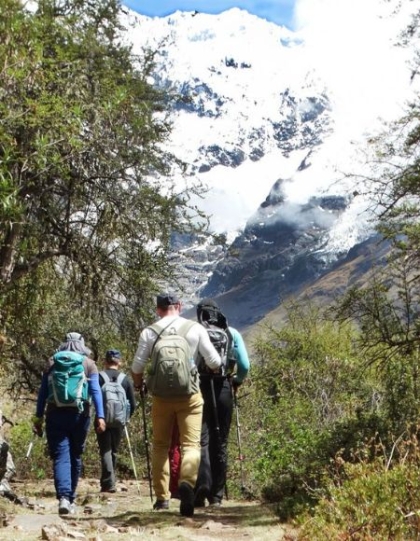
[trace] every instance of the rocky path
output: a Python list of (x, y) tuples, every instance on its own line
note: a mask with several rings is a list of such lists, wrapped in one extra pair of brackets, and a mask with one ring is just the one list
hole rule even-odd
[(76, 514), (63, 518), (57, 515), (57, 502), (54, 496), (52, 479), (36, 483), (23, 483), (13, 486), (17, 493), (27, 499), (27, 506), (16, 505), (2, 499), (1, 506), (3, 513), (0, 526), (0, 540), (26, 541), (33, 540), (62, 541), (70, 539), (84, 541), (109, 541), (113, 540), (126, 541), (136, 539), (147, 541), (173, 540), (182, 541), (208, 541), (217, 539), (225, 541), (297, 541), (297, 532), (291, 526), (280, 524), (271, 507), (257, 502), (228, 501), (220, 508), (208, 507), (197, 510), (193, 518), (184, 518), (179, 515), (179, 500), (171, 500), (170, 511), (153, 511), (147, 484), (140, 483), (140, 497), (136, 483), (130, 482), (119, 485), (117, 494), (99, 494), (97, 481), (83, 479), (79, 486), (78, 508)]

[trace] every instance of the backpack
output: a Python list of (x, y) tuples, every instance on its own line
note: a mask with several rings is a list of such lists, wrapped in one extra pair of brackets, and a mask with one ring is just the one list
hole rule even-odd
[(58, 407), (75, 407), (82, 413), (85, 403), (88, 399), (88, 385), (83, 363), (85, 356), (76, 352), (66, 351), (59, 351), (53, 355), (53, 364), (48, 373), (48, 402), (54, 403)]
[(189, 345), (185, 337), (189, 330), (196, 323), (191, 321), (185, 321), (178, 330), (173, 327), (171, 322), (167, 327), (162, 329), (158, 324), (153, 325), (149, 327), (158, 335), (152, 348), (151, 357), (151, 364), (146, 381), (146, 385), (151, 394), (160, 397), (173, 397), (188, 396), (199, 392), (199, 377), (197, 368), (191, 354)]
[(111, 428), (124, 427), (129, 417), (130, 405), (127, 398), (126, 392), (122, 385), (122, 383), (126, 376), (122, 373), (119, 373), (118, 377), (111, 379), (105, 371), (101, 371), (100, 374), (104, 382), (101, 388), (102, 392), (105, 414), (105, 418), (106, 426)]
[(201, 324), (207, 331), (211, 342), (220, 356), (222, 362), (219, 374), (214, 374), (214, 372), (209, 370), (202, 356), (198, 364), (198, 369), (201, 375), (209, 374), (221, 376), (227, 376), (232, 374), (236, 362), (233, 355), (232, 345), (233, 341), (231, 333), (228, 328), (221, 328), (204, 320)]

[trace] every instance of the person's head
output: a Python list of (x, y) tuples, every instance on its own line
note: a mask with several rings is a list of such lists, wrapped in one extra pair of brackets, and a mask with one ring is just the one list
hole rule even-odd
[(65, 341), (67, 342), (74, 341), (81, 342), (84, 346), (84, 339), (82, 335), (80, 333), (76, 332), (68, 332), (65, 337)]
[(176, 294), (169, 292), (162, 292), (157, 295), (156, 300), (156, 309), (159, 316), (162, 317), (166, 315), (175, 315), (180, 313), (181, 309), (181, 302)]
[(216, 301), (210, 298), (205, 298), (200, 301), (197, 305), (197, 320), (201, 323), (206, 322), (213, 325), (216, 325), (222, 328), (227, 328), (227, 322), (226, 318), (221, 311)]
[(115, 349), (111, 349), (106, 351), (105, 356), (105, 364), (110, 367), (119, 367), (120, 364), (122, 360), (122, 356), (120, 351)]
[(91, 351), (85, 344), (84, 338), (81, 333), (72, 331), (66, 334), (64, 342), (59, 346), (58, 351), (70, 351), (89, 356), (93, 353)]

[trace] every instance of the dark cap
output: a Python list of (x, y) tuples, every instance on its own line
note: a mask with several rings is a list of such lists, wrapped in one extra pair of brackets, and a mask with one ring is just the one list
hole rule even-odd
[(161, 293), (157, 295), (156, 301), (157, 307), (162, 308), (166, 308), (171, 305), (175, 305), (179, 303), (180, 301), (178, 297), (173, 293), (165, 292), (167, 293)]
[(197, 308), (205, 308), (203, 307), (213, 308), (217, 310), (221, 310), (220, 309), (217, 303), (213, 299), (209, 298), (205, 298), (198, 302)]
[(120, 361), (121, 359), (121, 353), (119, 350), (113, 349), (111, 349), (106, 351), (105, 358), (106, 361)]
[(197, 305), (197, 318), (199, 323), (203, 323), (207, 322), (210, 324), (212, 324), (224, 329), (228, 327), (227, 319), (221, 311), (217, 303), (213, 299), (209, 298), (205, 298), (200, 301)]

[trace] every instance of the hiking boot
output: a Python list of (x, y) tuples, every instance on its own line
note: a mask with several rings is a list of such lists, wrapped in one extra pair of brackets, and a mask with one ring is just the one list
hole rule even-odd
[(156, 501), (153, 506), (153, 510), (158, 510), (156, 511), (163, 510), (168, 510), (169, 508), (169, 500), (156, 500)]
[(116, 488), (114, 487), (101, 487), (100, 493), (116, 493)]
[(194, 492), (192, 487), (186, 482), (182, 482), (179, 486), (179, 491), (181, 503), (180, 504), (180, 513), (182, 516), (189, 517), (193, 516), (194, 512)]
[(61, 497), (59, 502), (58, 513), (60, 515), (66, 515), (71, 513), (71, 505), (70, 501), (66, 498), (65, 497)]
[(75, 503), (71, 503), (70, 505), (70, 509), (69, 514), (76, 514), (77, 510), (76, 504)]
[(212, 498), (209, 503), (211, 507), (218, 507), (222, 506), (222, 501), (216, 498)]

